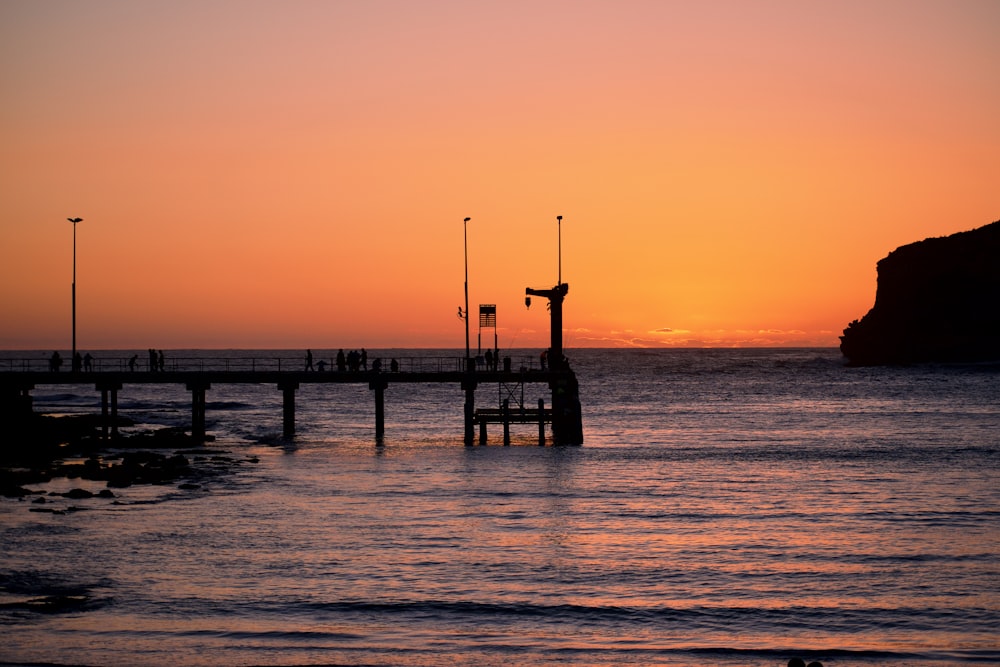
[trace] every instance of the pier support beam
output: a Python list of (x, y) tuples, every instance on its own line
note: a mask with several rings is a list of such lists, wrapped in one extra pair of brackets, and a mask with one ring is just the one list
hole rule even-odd
[(510, 446), (510, 418), (509, 399), (504, 399), (502, 405), (503, 433), (503, 442), (504, 446)]
[(475, 436), (475, 390), (477, 385), (475, 377), (473, 372), (469, 372), (462, 381), (461, 386), (465, 392), (464, 415), (465, 428), (464, 431), (464, 442), (467, 447), (473, 445)]
[(17, 418), (29, 416), (33, 413), (33, 401), (30, 391), (34, 389), (34, 385), (29, 384), (15, 387), (6, 387), (0, 400), (3, 403), (0, 409), (5, 417), (10, 416)]
[(299, 387), (299, 383), (293, 381), (278, 383), (278, 389), (283, 393), (283, 436), (287, 438), (293, 436), (295, 432), (295, 392)]
[(207, 390), (211, 388), (210, 383), (206, 382), (197, 381), (186, 383), (186, 388), (192, 392), (192, 419), (191, 434), (193, 439), (200, 441), (206, 440), (206, 400), (205, 395)]
[(566, 364), (561, 372), (553, 374), (553, 378), (549, 385), (552, 391), (552, 423), (554, 443), (558, 445), (581, 445), (583, 441), (582, 416), (578, 384), (575, 374)]
[(388, 386), (388, 382), (376, 374), (375, 378), (369, 382), (369, 388), (375, 392), (375, 435), (377, 443), (381, 444), (384, 437), (385, 427), (384, 394), (385, 390)]
[(538, 407), (539, 419), (538, 426), (539, 446), (545, 446), (545, 430), (544, 407), (544, 399), (538, 398)]
[(31, 383), (17, 386), (5, 385), (0, 392), (0, 427), (7, 428), (12, 427), (16, 429), (27, 428), (31, 421), (33, 414), (33, 400), (30, 392), (35, 387)]
[[(101, 393), (102, 417), (101, 416), (102, 432), (102, 437), (107, 440), (110, 429), (112, 438), (117, 438), (119, 434), (118, 429), (118, 391), (122, 389), (122, 383), (118, 382), (100, 382), (95, 386)], [(110, 415), (109, 412), (109, 392), (110, 394)]]

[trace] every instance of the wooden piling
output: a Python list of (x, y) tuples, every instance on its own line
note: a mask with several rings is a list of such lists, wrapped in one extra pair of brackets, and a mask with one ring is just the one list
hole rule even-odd
[(283, 437), (293, 437), (295, 433), (295, 413), (296, 409), (295, 402), (295, 392), (299, 387), (299, 383), (294, 381), (285, 382), (279, 383), (278, 388), (282, 392), (283, 398)]
[(376, 374), (376, 378), (370, 381), (369, 388), (375, 391), (375, 435), (377, 443), (384, 439), (385, 425), (384, 392), (388, 385), (387, 381)]
[(503, 433), (503, 442), (504, 446), (510, 446), (510, 418), (509, 399), (504, 399), (502, 405)]
[(211, 388), (210, 383), (198, 381), (186, 383), (186, 388), (192, 392), (192, 418), (191, 435), (194, 440), (204, 441), (206, 438), (206, 391)]
[(474, 443), (475, 423), (475, 397), (476, 381), (473, 372), (469, 371), (466, 375), (461, 384), (462, 388), (465, 392), (464, 414), (465, 428), (465, 433), (464, 442), (466, 446), (470, 446)]
[(118, 391), (123, 387), (121, 382), (110, 381), (112, 382), (101, 382), (97, 383), (96, 387), (101, 393), (101, 400), (102, 412), (101, 416), (102, 432), (102, 437), (107, 440), (110, 428), (111, 438), (118, 438), (118, 421), (117, 417)]
[(544, 408), (544, 399), (540, 398), (538, 400), (538, 409), (539, 417), (538, 426), (539, 446), (545, 446), (545, 431)]

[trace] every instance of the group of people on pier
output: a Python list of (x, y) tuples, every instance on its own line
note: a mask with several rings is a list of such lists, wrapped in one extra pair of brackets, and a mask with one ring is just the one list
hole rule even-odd
[[(341, 347), (333, 360), (338, 372), (357, 372), (369, 370), (368, 355), (367, 351), (364, 347), (360, 351), (352, 350), (347, 353)], [(316, 371), (323, 372), (327, 370), (328, 362), (324, 359), (320, 359), (314, 363), (313, 354), (311, 350), (306, 350), (305, 361), (305, 371)], [(376, 357), (371, 364), (371, 370), (379, 373), (382, 369), (382, 360)], [(390, 372), (399, 372), (399, 365), (397, 359), (391, 359), (390, 364)]]
[[(152, 349), (148, 349), (148, 367), (151, 372), (165, 372), (165, 360), (163, 350), (158, 351), (151, 348)], [(134, 355), (129, 362), (129, 368), (134, 371), (138, 360), (138, 355)]]
[[(72, 371), (77, 372), (81, 371), (90, 372), (93, 370), (93, 357), (89, 352), (84, 355), (76, 352), (72, 360)], [(52, 372), (59, 372), (63, 364), (63, 360), (58, 351), (54, 351), (49, 360), (49, 370)]]
[[(74, 372), (94, 372), (94, 357), (88, 352), (82, 356), (78, 351), (73, 358), (71, 369)], [(148, 369), (152, 372), (165, 372), (165, 359), (163, 350), (148, 349)], [(49, 372), (60, 372), (64, 360), (58, 351), (54, 351), (48, 361)], [(128, 360), (128, 367), (130, 371), (137, 371), (139, 355), (135, 354)]]

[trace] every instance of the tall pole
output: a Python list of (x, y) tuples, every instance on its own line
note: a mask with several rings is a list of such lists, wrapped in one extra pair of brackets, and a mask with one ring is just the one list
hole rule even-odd
[(558, 236), (558, 282), (557, 284), (561, 285), (561, 221), (563, 216), (559, 215), (557, 216)]
[(467, 224), (471, 218), (465, 217), (463, 222), (464, 242), (465, 274), (464, 290), (465, 290), (465, 318), (466, 360), (466, 369), (468, 370), (470, 350), (469, 317), (468, 275), (467, 229)]
[(79, 370), (76, 365), (76, 263), (76, 225), (84, 219), (76, 217), (66, 219), (73, 224), (73, 266), (71, 296), (72, 306), (72, 348), (70, 364), (70, 368), (75, 371)]

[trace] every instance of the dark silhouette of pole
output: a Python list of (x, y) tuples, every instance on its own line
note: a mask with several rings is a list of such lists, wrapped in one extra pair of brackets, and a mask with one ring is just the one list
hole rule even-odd
[(76, 217), (66, 219), (73, 224), (73, 267), (71, 292), (72, 312), (72, 337), (71, 370), (79, 370), (76, 365), (76, 269), (76, 225), (84, 219)]
[(469, 307), (468, 284), (468, 263), (467, 240), (467, 224), (471, 218), (466, 216), (463, 221), (464, 243), (465, 273), (464, 292), (465, 290), (465, 306), (464, 317), (465, 321), (466, 363), (467, 369), (469, 365), (470, 345), (469, 322)]
[(557, 284), (561, 285), (561, 221), (563, 216), (559, 215), (557, 216), (558, 236), (558, 277)]
[(465, 324), (466, 351), (465, 362), (465, 378), (462, 382), (462, 387), (466, 394), (464, 406), (464, 417), (465, 427), (464, 442), (466, 446), (472, 446), (474, 435), (474, 407), (476, 383), (470, 358), (469, 308), (468, 283), (467, 224), (471, 218), (465, 217), (463, 223), (465, 260), (465, 310), (464, 314)]

